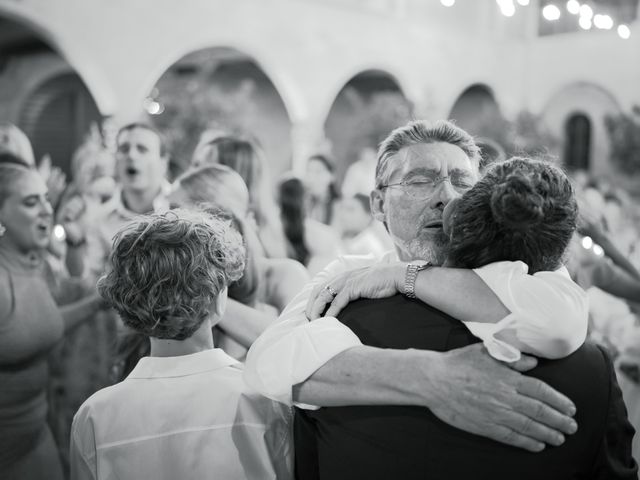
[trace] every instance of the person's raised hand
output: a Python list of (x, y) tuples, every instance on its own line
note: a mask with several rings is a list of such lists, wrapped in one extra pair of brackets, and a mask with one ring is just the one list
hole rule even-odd
[(59, 222), (63, 225), (68, 239), (73, 244), (81, 243), (86, 236), (85, 226), (84, 225), (81, 218), (85, 211), (86, 207), (85, 200), (79, 195), (77, 195), (70, 198), (70, 199), (60, 206), (57, 217)]
[(52, 205), (57, 206), (67, 186), (66, 174), (58, 167), (53, 167), (47, 181), (48, 192), (50, 201)]
[(348, 271), (342, 273), (315, 288), (310, 295), (306, 308), (305, 313), (309, 320), (314, 320), (320, 317), (327, 308), (323, 316), (335, 316), (350, 302), (362, 298), (376, 299), (390, 297), (399, 292), (402, 287), (407, 263), (395, 262), (388, 264), (379, 264)]
[[(428, 407), (441, 420), (464, 431), (490, 438), (496, 441), (535, 452), (543, 450), (546, 444), (557, 446), (563, 443), (567, 434), (575, 433), (577, 425), (573, 417), (576, 407), (569, 399), (538, 379), (525, 376), (490, 357), (482, 345), (478, 344), (439, 354), (424, 371), (428, 379)], [(526, 368), (531, 366), (530, 356), (519, 367)]]

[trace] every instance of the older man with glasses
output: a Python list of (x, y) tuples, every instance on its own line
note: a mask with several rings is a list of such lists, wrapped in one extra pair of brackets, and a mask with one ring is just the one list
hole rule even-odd
[[(443, 353), (419, 350), (381, 349), (363, 345), (355, 334), (329, 313), (313, 322), (340, 291), (338, 279), (342, 272), (376, 264), (382, 265), (400, 260), (407, 263), (404, 293), (411, 296), (419, 272), (431, 264), (441, 265), (446, 255), (447, 241), (442, 229), (443, 207), (478, 181), (479, 151), (471, 136), (451, 123), (442, 121), (431, 124), (418, 120), (392, 132), (380, 148), (376, 173), (376, 189), (370, 194), (374, 219), (382, 222), (394, 241), (395, 250), (382, 257), (343, 257), (329, 266), (307, 285), (282, 314), (279, 322), (273, 325), (255, 342), (248, 355), (245, 381), (268, 397), (305, 408), (352, 405), (411, 405), (428, 407), (443, 421), (466, 431), (535, 452), (544, 449), (545, 444), (558, 445), (564, 442), (564, 436), (577, 430), (574, 404), (566, 397), (539, 380), (523, 376), (517, 371), (532, 368), (536, 360), (526, 356), (511, 368), (496, 361), (477, 345)], [(503, 318), (506, 314), (540, 316), (550, 324), (558, 318), (584, 326), (576, 335), (583, 338), (586, 331), (585, 310), (574, 284), (568, 280), (553, 291), (554, 303), (564, 308), (550, 312), (542, 303), (550, 301), (539, 292), (550, 290), (533, 277), (489, 268), (485, 270), (432, 269), (430, 287), (434, 295), (443, 299), (439, 308), (459, 319)], [(493, 333), (485, 338), (485, 344), (501, 348), (499, 339)], [(523, 299), (535, 298), (539, 295), (539, 302), (526, 301), (535, 311), (520, 311)], [(565, 356), (580, 345), (565, 345)], [(396, 290), (390, 278), (389, 289)]]

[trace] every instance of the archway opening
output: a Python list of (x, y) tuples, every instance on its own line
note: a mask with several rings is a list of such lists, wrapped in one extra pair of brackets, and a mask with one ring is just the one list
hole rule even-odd
[(488, 86), (480, 84), (474, 84), (463, 91), (454, 104), (449, 115), (450, 119), (454, 120), (460, 127), (475, 136), (484, 137), (497, 142), (506, 149), (511, 143), (512, 139), (508, 138), (511, 131), (508, 122), (503, 116), (491, 90)]
[(324, 125), (325, 135), (330, 142), (331, 152), (336, 161), (336, 176), (341, 182), (348, 167), (357, 160), (364, 148), (377, 148), (378, 144), (395, 128), (404, 124), (411, 118), (413, 106), (405, 96), (395, 78), (389, 73), (379, 70), (368, 70), (357, 75), (347, 82), (338, 94), (332, 105)]
[(176, 62), (163, 74), (149, 94), (145, 106), (154, 124), (168, 136), (173, 168), (177, 171), (183, 170), (189, 163), (202, 132), (209, 129), (249, 134), (258, 140), (265, 152), (269, 164), (271, 177), (276, 178), (291, 167), (291, 122), (283, 100), (273, 84), (256, 60), (233, 48), (213, 47), (188, 54)]
[(31, 141), (37, 162), (46, 155), (50, 156), (53, 165), (61, 168), (65, 173), (70, 174), (70, 160), (75, 150), (83, 141), (93, 123), (100, 123), (101, 115), (92, 96), (80, 77), (47, 40), (27, 26), (16, 21), (0, 17), (0, 104), (1, 120), (11, 122), (23, 129)]
[(567, 168), (573, 170), (588, 170), (590, 164), (592, 123), (588, 116), (583, 113), (573, 113), (567, 119), (565, 126), (564, 163)]

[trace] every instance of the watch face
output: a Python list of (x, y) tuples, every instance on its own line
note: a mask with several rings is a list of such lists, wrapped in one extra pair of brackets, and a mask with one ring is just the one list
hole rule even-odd
[(409, 264), (414, 265), (416, 266), (418, 271), (420, 271), (432, 266), (432, 263), (427, 261), (419, 260), (418, 261), (414, 261)]

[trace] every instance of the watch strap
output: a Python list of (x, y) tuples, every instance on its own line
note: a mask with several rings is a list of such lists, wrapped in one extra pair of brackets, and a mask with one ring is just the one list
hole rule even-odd
[(408, 264), (406, 269), (404, 287), (404, 295), (409, 298), (414, 299), (416, 298), (415, 291), (415, 283), (419, 272), (428, 268), (432, 266), (432, 262), (427, 262), (423, 263), (417, 264), (412, 263)]

